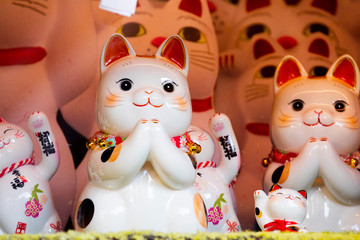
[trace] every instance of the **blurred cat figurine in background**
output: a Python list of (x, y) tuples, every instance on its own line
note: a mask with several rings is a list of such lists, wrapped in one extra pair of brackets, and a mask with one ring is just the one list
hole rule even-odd
[(359, 98), (360, 83), (359, 76), (359, 70), (353, 58), (348, 55), (344, 55), (334, 62), (328, 71), (325, 77), (309, 77), (304, 68), (298, 60), (291, 56), (285, 56), (276, 71), (274, 84), (275, 94), (271, 119), (270, 132), (273, 148), (270, 157), (271, 162), (266, 171), (263, 184), (265, 190), (277, 183), (283, 187), (298, 190), (305, 189), (308, 193), (308, 213), (304, 223), (309, 231), (360, 231), (360, 190), (359, 186), (360, 178), (360, 173), (357, 165), (359, 160), (360, 130), (359, 119), (360, 115)]
[(29, 116), (28, 123), (28, 127), (37, 140), (42, 153), (42, 158), (38, 165), (34, 165), (33, 152), (33, 143), (31, 138), (26, 131), (14, 124), (6, 122), (4, 119), (0, 119), (0, 190), (1, 194), (0, 223), (0, 234), (49, 233), (57, 232), (62, 230), (61, 222), (57, 213), (54, 207), (49, 181), (55, 173), (59, 165), (59, 151), (52, 131), (48, 120), (45, 114), (41, 112), (35, 112)]
[(283, 188), (275, 183), (271, 188), (268, 196), (263, 190), (258, 190), (254, 192), (255, 206), (255, 214), (256, 220), (262, 231), (280, 231), (303, 232), (307, 232), (306, 228), (301, 225), (305, 218), (307, 210), (306, 191), (297, 191), (290, 189)]
[(194, 145), (187, 132), (191, 119), (192, 111), (189, 91), (186, 77), (188, 72), (189, 62), (186, 47), (179, 36), (172, 36), (165, 40), (154, 57), (143, 57), (137, 56), (127, 40), (119, 34), (113, 34), (105, 44), (101, 58), (101, 70), (102, 74), (99, 85), (96, 106), (96, 115), (100, 131), (89, 142), (88, 146), (92, 150), (89, 157), (88, 170), (90, 181), (84, 189), (80, 197), (75, 219), (75, 229), (82, 231), (98, 231), (103, 232), (127, 230), (150, 230), (164, 232), (179, 232), (194, 233), (207, 230), (206, 210), (202, 198), (195, 188), (196, 166), (193, 155), (193, 151), (189, 146), (186, 152), (178, 148), (173, 142), (174, 138), (182, 138), (186, 146)]

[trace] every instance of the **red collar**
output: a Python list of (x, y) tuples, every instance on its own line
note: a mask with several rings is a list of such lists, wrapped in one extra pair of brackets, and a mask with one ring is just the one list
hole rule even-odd
[(298, 153), (292, 152), (283, 151), (278, 149), (274, 147), (272, 147), (272, 151), (270, 153), (268, 157), (270, 161), (271, 162), (275, 162), (279, 163), (284, 164), (287, 162), (289, 162), (294, 158), (298, 156)]
[(299, 223), (293, 221), (289, 221), (277, 219), (276, 219), (272, 222), (270, 222), (264, 225), (264, 226), (266, 229), (267, 230), (264, 230), (268, 232), (277, 230), (284, 231), (297, 232), (287, 226), (296, 225)]
[(24, 160), (23, 160), (17, 163), (13, 163), (11, 166), (7, 167), (6, 167), (2, 170), (0, 174), (0, 178), (2, 177), (6, 174), (24, 165), (28, 164), (32, 164), (34, 163), (33, 158), (29, 158)]

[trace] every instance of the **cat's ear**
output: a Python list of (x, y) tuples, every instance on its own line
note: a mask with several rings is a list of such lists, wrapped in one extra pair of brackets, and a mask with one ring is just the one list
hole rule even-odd
[(276, 190), (281, 189), (283, 188), (279, 185), (277, 184), (273, 184), (275, 185), (271, 185), (273, 186), (271, 187), (269, 192), (275, 191)]
[(328, 79), (333, 77), (338, 79), (346, 83), (353, 89), (356, 91), (357, 95), (359, 95), (360, 86), (359, 79), (359, 70), (357, 65), (354, 59), (349, 55), (343, 55), (335, 61), (331, 67), (329, 69), (327, 75)]
[(1, 117), (0, 118), (0, 123), (6, 123), (7, 121)]
[(135, 53), (129, 42), (121, 35), (117, 33), (115, 33), (110, 36), (105, 45), (102, 51), (101, 60), (101, 73), (110, 65), (117, 60), (130, 55), (135, 55)]
[(278, 66), (276, 71), (275, 74), (275, 78), (274, 87), (275, 93), (286, 83), (294, 79), (301, 77), (307, 76), (307, 73), (305, 69), (299, 61), (294, 57), (290, 55), (286, 55), (282, 60)]
[(187, 77), (189, 64), (187, 49), (183, 41), (180, 36), (176, 35), (172, 35), (163, 42), (159, 48), (156, 54), (157, 57), (162, 57), (170, 61), (180, 68), (185, 75)]
[(305, 190), (302, 190), (298, 191), (306, 200), (307, 198), (307, 192)]

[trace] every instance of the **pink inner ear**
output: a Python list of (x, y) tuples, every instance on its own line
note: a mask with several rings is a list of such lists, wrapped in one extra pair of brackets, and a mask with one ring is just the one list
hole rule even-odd
[(2, 118), (0, 116), (0, 123), (5, 123), (6, 121)]
[(277, 78), (277, 82), (278, 86), (281, 86), (290, 80), (301, 76), (301, 73), (299, 67), (296, 62), (295, 62), (291, 59), (289, 59), (287, 60), (281, 64), (278, 74)]
[(179, 5), (179, 9), (182, 10), (183, 10), (198, 16), (201, 17), (202, 13), (202, 8), (201, 1), (199, 0), (182, 0), (180, 4)]
[(307, 198), (307, 192), (305, 190), (302, 190), (298, 191), (304, 198)]
[(114, 35), (110, 40), (106, 48), (104, 59), (105, 66), (107, 66), (119, 59), (126, 56), (130, 55), (130, 53), (127, 45), (125, 41), (122, 37)]
[(273, 191), (280, 189), (282, 189), (282, 187), (280, 185), (276, 184), (275, 184), (271, 187), (270, 192)]
[(185, 67), (185, 50), (183, 45), (180, 39), (176, 37), (173, 37), (166, 42), (161, 54), (161, 56), (166, 58), (171, 61), (177, 65), (182, 69), (186, 68)]
[(342, 80), (348, 84), (352, 87), (355, 87), (355, 74), (354, 67), (350, 60), (346, 58), (340, 62), (335, 68), (334, 73), (333, 71), (333, 76), (337, 78)]

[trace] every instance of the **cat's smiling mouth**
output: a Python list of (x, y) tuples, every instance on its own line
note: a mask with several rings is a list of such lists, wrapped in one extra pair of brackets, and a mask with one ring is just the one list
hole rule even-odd
[(305, 120), (303, 123), (307, 126), (316, 126), (318, 124), (323, 125), (321, 126), (327, 127), (331, 126), (335, 123), (334, 122), (330, 124), (325, 124), (320, 121), (320, 119), (317, 120), (319, 121), (313, 124), (306, 123)]
[(164, 104), (159, 105), (155, 105), (151, 103), (150, 99), (149, 97), (147, 103), (143, 104), (139, 104), (133, 103), (135, 106), (140, 107), (144, 107), (148, 105), (150, 105), (156, 108), (159, 108), (163, 106)]
[(0, 143), (0, 149), (2, 149), (7, 145), (10, 143), (10, 139), (8, 139), (8, 142), (5, 142), (5, 140), (1, 140)]

